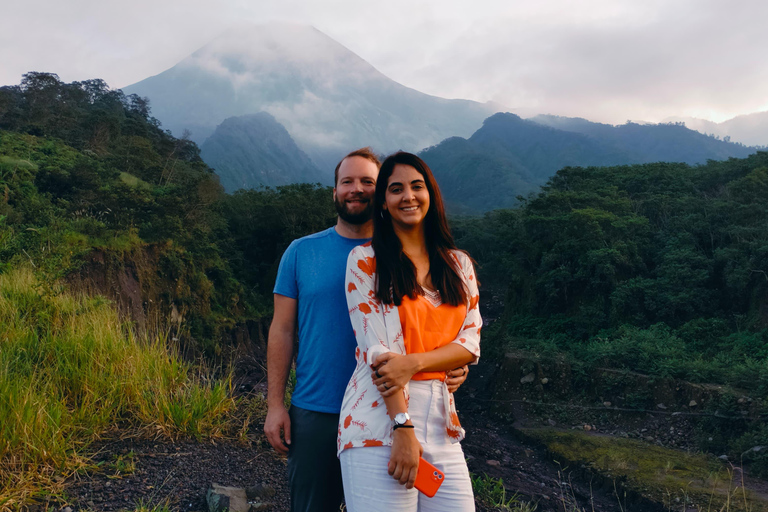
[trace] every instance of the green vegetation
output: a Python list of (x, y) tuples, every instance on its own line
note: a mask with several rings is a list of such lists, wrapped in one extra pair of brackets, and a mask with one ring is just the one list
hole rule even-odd
[(275, 186), (300, 183), (329, 182), (330, 172), (322, 173), (296, 144), (286, 129), (269, 114), (265, 112), (225, 119), (201, 146), (201, 155), (209, 165), (215, 169), (225, 189), (230, 192), (240, 189), (248, 189), (263, 186)]
[[(566, 168), (558, 172), (539, 193), (524, 200), (519, 209), (494, 211), (479, 219), (461, 219), (456, 224), (457, 241), (479, 260), (481, 281), (506, 288), (505, 315), (484, 337), (486, 353), (521, 350), (550, 357), (565, 356), (585, 385), (596, 368), (621, 369), (661, 377), (724, 385), (755, 398), (768, 398), (768, 202), (768, 153), (760, 152), (745, 159), (711, 162), (699, 167), (666, 163), (604, 168)], [(743, 451), (768, 444), (768, 436), (762, 427), (766, 411), (758, 409), (742, 421), (711, 419), (702, 428), (702, 448), (728, 454), (739, 461)], [(768, 475), (768, 454), (748, 452), (754, 470)], [(734, 404), (707, 404), (712, 411), (730, 414)]]
[(699, 510), (745, 510), (749, 511), (768, 510), (765, 502), (755, 500), (743, 486), (743, 482), (712, 456), (684, 453), (627, 439), (620, 439), (549, 430), (525, 429), (524, 433), (542, 442), (552, 454), (564, 464), (580, 461), (607, 478), (621, 482), (626, 487), (667, 505), (671, 508), (684, 505)]
[[(142, 338), (134, 334), (105, 300), (62, 293), (52, 295), (45, 293), (30, 270), (22, 268), (0, 275), (0, 374), (0, 487), (1, 509), (11, 508), (34, 495), (42, 486), (49, 492), (57, 490), (53, 475), (68, 475), (86, 462), (81, 457), (89, 443), (117, 424), (150, 432), (154, 435), (207, 437), (221, 435), (234, 402), (229, 396), (228, 380), (207, 383), (197, 378), (195, 370), (171, 351), (164, 337)], [(113, 473), (124, 473), (131, 469), (131, 459), (114, 461)]]
[[(28, 73), (19, 86), (0, 88), (0, 273), (23, 262), (31, 263), (44, 282), (53, 283), (76, 272), (96, 282), (115, 280), (127, 268), (137, 273), (145, 317), (167, 318), (173, 308), (185, 315), (184, 332), (175, 333), (194, 349), (219, 354), (222, 341), (235, 326), (259, 321), (270, 315), (272, 285), (281, 253), (293, 238), (326, 228), (333, 222), (334, 212), (329, 188), (305, 184), (224, 194), (213, 171), (200, 160), (198, 146), (187, 140), (175, 138), (160, 129), (145, 100), (110, 90), (102, 80), (64, 84), (52, 73)], [(88, 263), (95, 258), (104, 264), (97, 268)]]
[(536, 192), (558, 171), (566, 167), (601, 167), (658, 162), (682, 162), (693, 165), (735, 157), (746, 157), (758, 149), (716, 139), (688, 129), (682, 124), (645, 125), (629, 122), (621, 126), (594, 123), (581, 119), (555, 118), (543, 115), (533, 119), (523, 119), (512, 113), (496, 113), (484, 121), (482, 126), (468, 139), (452, 137), (419, 153), (433, 170), (452, 212), (475, 214), (519, 205), (518, 196)]
[(464, 220), (458, 224), (459, 239), (482, 264), (481, 276), (509, 284), (503, 327), (497, 339), (508, 346), (544, 352), (562, 351), (587, 364), (638, 371), (654, 375), (733, 385), (762, 394), (768, 393), (768, 278), (768, 153), (762, 152), (748, 158), (691, 167), (679, 163), (607, 168), (566, 168), (556, 174), (538, 195), (528, 198), (520, 209), (493, 212), (480, 219)]
[(538, 508), (534, 503), (520, 501), (517, 494), (507, 496), (507, 491), (501, 478), (495, 479), (485, 474), (483, 476), (475, 475), (471, 475), (472, 487), (475, 498), (487, 506), (501, 512), (533, 512)]

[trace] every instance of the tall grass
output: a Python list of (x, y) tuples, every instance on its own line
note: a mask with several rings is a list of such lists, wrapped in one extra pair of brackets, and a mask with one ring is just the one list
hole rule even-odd
[(138, 338), (104, 298), (45, 293), (29, 269), (16, 269), (0, 276), (0, 511), (17, 508), (36, 495), (56, 492), (62, 480), (84, 462), (81, 456), (89, 444), (114, 427), (134, 432), (145, 431), (164, 436), (190, 435), (198, 437), (220, 435), (234, 403), (229, 396), (229, 380), (208, 382), (169, 349), (163, 336), (150, 339)]

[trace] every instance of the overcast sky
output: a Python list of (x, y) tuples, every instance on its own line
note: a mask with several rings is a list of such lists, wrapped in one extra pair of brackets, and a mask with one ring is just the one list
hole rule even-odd
[(541, 113), (583, 117), (597, 121), (622, 123), (628, 119), (658, 121), (671, 116), (693, 116), (720, 122), (736, 115), (768, 110), (768, 29), (768, 3), (763, 0), (537, 0), (453, 0), (368, 2), (361, 0), (219, 0), (137, 0), (117, 3), (106, 0), (28, 0), (5, 3), (0, 18), (0, 85), (18, 84), (24, 71), (53, 71), (66, 81), (103, 78), (113, 87), (122, 87), (164, 71), (235, 24), (249, 22), (289, 21), (310, 24), (349, 48), (392, 79), (426, 93), (446, 97), (498, 102), (524, 116)]

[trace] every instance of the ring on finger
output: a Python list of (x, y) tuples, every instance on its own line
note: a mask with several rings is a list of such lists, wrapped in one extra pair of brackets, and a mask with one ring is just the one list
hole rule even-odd
[(382, 377), (379, 372), (377, 368), (375, 371), (375, 374), (377, 378), (381, 378)]

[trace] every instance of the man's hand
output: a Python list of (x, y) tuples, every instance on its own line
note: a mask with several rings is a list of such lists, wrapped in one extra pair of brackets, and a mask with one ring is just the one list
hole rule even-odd
[(278, 453), (286, 455), (290, 444), (291, 426), (290, 418), (284, 404), (286, 385), (293, 357), (293, 341), (296, 328), (297, 308), (297, 300), (277, 294), (275, 294), (273, 319), (270, 326), (267, 349), (268, 399), (268, 413), (265, 421), (264, 430), (270, 443)]
[(393, 432), (393, 441), (390, 460), (388, 466), (388, 473), (397, 481), (408, 489), (413, 488), (417, 474), (420, 456), (423, 452), (423, 448), (418, 441), (412, 428), (399, 428)]
[[(290, 436), (291, 428), (290, 418), (287, 410), (283, 406), (268, 408), (268, 413), (265, 421), (264, 430), (267, 436), (268, 441), (277, 452), (283, 455), (288, 455), (288, 446), (291, 442)], [(283, 442), (283, 434), (285, 438)]]
[(446, 373), (446, 384), (450, 393), (454, 393), (465, 381), (468, 373), (468, 365), (463, 365), (465, 366), (457, 368)]
[(416, 364), (415, 359), (407, 355), (403, 356), (391, 352), (387, 352), (376, 357), (371, 366), (373, 371), (372, 376), (373, 382), (381, 393), (382, 397), (393, 396), (396, 392), (401, 391), (404, 387), (418, 371)]

